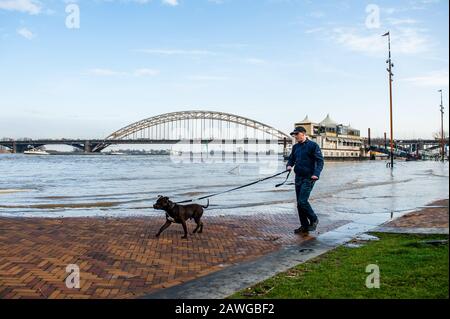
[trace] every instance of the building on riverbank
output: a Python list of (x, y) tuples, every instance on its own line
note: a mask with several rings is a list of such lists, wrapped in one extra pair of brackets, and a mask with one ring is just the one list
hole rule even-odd
[(349, 125), (341, 124), (334, 121), (328, 113), (325, 119), (318, 123), (311, 121), (307, 115), (302, 121), (295, 123), (295, 127), (302, 126), (306, 129), (308, 136), (321, 147), (323, 154), (326, 159), (341, 160), (349, 160), (364, 159), (368, 158), (365, 151), (363, 139), (360, 135), (360, 130), (354, 128)]

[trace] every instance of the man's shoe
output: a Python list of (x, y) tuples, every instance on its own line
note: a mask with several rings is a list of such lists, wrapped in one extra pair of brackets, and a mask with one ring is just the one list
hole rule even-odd
[(319, 221), (318, 219), (315, 221), (308, 227), (308, 231), (315, 231), (317, 228)]
[(302, 226), (299, 228), (294, 230), (294, 233), (297, 234), (306, 234), (308, 233), (308, 229)]

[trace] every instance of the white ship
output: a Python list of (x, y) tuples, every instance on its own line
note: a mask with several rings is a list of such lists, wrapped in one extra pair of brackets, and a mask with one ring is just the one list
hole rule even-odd
[(360, 131), (351, 127), (350, 125), (339, 124), (331, 119), (329, 115), (322, 121), (317, 123), (310, 120), (307, 115), (303, 121), (295, 124), (295, 127), (302, 126), (307, 130), (307, 135), (321, 147), (324, 158), (331, 160), (353, 160), (366, 158), (368, 160), (368, 156), (365, 152), (363, 140), (360, 135)]
[(49, 155), (51, 154), (43, 150), (36, 149), (32, 149), (30, 150), (24, 151), (24, 154), (29, 155)]

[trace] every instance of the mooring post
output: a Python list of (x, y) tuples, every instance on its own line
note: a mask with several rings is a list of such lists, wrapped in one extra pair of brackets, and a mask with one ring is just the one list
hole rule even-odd
[(259, 149), (258, 145), (259, 141), (258, 139), (255, 139), (255, 146), (256, 148), (255, 153), (256, 157), (256, 161), (259, 162)]
[(248, 150), (249, 142), (248, 138), (244, 138), (244, 161), (247, 162), (248, 162)]
[(192, 138), (190, 141), (190, 159), (191, 163), (194, 162), (194, 157), (193, 146), (194, 142)]
[(233, 139), (233, 161), (235, 164), (236, 160), (237, 153), (236, 146), (237, 142), (236, 139)]
[(17, 153), (17, 148), (16, 141), (13, 141), (12, 146), (12, 153)]
[(222, 139), (222, 162), (225, 162), (226, 158), (226, 143), (225, 139)]

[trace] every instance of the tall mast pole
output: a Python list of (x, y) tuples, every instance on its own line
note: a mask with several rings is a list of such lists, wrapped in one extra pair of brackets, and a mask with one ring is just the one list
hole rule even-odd
[(394, 166), (394, 147), (393, 126), (393, 105), (392, 86), (393, 78), (392, 80), (393, 75), (392, 70), (393, 66), (391, 55), (391, 47), (390, 32), (388, 32), (382, 36), (388, 36), (388, 49), (389, 53), (388, 60), (385, 62), (389, 65), (387, 70), (389, 74), (389, 90), (390, 112), (390, 166), (392, 170)]
[(443, 100), (443, 96), (442, 90), (439, 90), (439, 91), (441, 95), (441, 102), (440, 106), (441, 118), (441, 159), (443, 163), (445, 160), (445, 142), (444, 131), (444, 127), (443, 122), (444, 124), (443, 117), (444, 113)]

